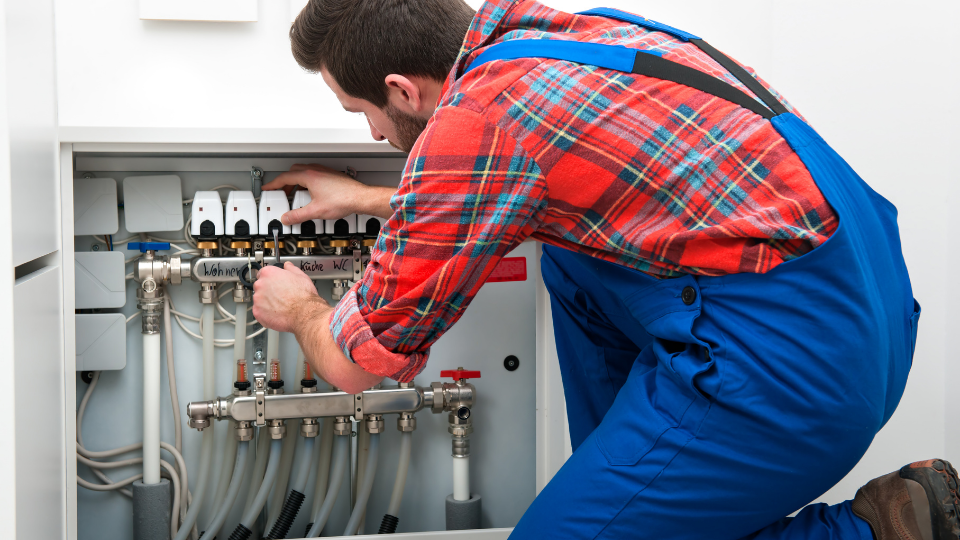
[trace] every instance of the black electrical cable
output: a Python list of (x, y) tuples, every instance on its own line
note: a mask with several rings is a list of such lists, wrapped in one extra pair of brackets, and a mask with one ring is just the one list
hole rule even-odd
[(389, 514), (385, 514), (382, 521), (378, 534), (394, 534), (396, 531), (398, 526), (399, 520), (398, 518), (394, 516)]
[(281, 511), (269, 533), (265, 537), (265, 539), (281, 539), (285, 538), (293, 523), (304, 500), (304, 494), (295, 490), (291, 490), (281, 510)]
[(252, 531), (244, 526), (243, 524), (238, 524), (236, 528), (229, 537), (228, 540), (247, 540), (252, 536)]

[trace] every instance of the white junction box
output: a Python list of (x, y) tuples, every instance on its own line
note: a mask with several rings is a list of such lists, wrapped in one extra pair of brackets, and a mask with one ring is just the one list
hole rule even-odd
[(117, 182), (112, 178), (78, 178), (73, 181), (74, 201), (74, 230), (77, 235), (105, 235), (115, 234), (119, 227), (118, 213)]
[(138, 176), (124, 178), (123, 185), (125, 225), (127, 232), (175, 231), (184, 228), (183, 201), (180, 176), (167, 175), (165, 176)]
[(118, 312), (109, 314), (76, 314), (76, 371), (122, 370), (126, 365), (126, 317)]
[(76, 309), (119, 308), (124, 306), (126, 299), (126, 288), (124, 266), (124, 252), (110, 251), (108, 252), (75, 252)]

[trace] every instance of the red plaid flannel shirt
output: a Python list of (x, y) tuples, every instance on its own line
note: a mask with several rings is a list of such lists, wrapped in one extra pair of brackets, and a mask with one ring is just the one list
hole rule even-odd
[(516, 39), (556, 39), (598, 42), (662, 51), (664, 57), (713, 75), (753, 94), (695, 46), (666, 35), (606, 18), (565, 14), (532, 1), (502, 0), (484, 4), (470, 27), (457, 62), (445, 83), (437, 110), (410, 155), (398, 191), (390, 203), (395, 213), (381, 232), (364, 277), (337, 306), (330, 323), (335, 340), (349, 358), (369, 372), (408, 382), (424, 368), (430, 346), (460, 317), (501, 258), (528, 237), (624, 265), (660, 277), (766, 272), (821, 245), (837, 228), (838, 220), (801, 161), (767, 120), (720, 98), (670, 82), (563, 61), (530, 59), (492, 62), (461, 76), (470, 61), (495, 42)]

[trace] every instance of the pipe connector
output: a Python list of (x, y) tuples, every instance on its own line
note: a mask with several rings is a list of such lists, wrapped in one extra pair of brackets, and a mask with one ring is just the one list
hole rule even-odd
[(215, 304), (217, 299), (216, 287), (216, 283), (202, 283), (198, 293), (200, 302), (202, 304)]
[(301, 420), (300, 429), (300, 435), (305, 438), (313, 438), (319, 436), (319, 424), (316, 418), (305, 418)]
[(240, 421), (236, 423), (235, 436), (236, 440), (241, 442), (253, 440), (254, 429), (251, 423), (247, 421)]
[(349, 436), (352, 432), (352, 425), (348, 417), (343, 416), (335, 417), (333, 426), (334, 434), (341, 436)]
[(383, 433), (385, 427), (385, 423), (382, 415), (374, 414), (370, 414), (365, 417), (365, 427), (368, 433), (373, 434), (378, 434)]
[(448, 432), (455, 437), (468, 437), (473, 431), (470, 408), (465, 407), (460, 407), (457, 411), (449, 413), (448, 418), (449, 425)]
[(346, 293), (349, 288), (348, 285), (348, 280), (334, 279), (333, 284), (331, 295), (332, 300), (337, 301), (341, 300)]
[(267, 423), (268, 432), (270, 437), (274, 440), (278, 440), (283, 438), (286, 432), (286, 428), (284, 420), (274, 420), (269, 420)]
[(397, 427), (398, 431), (403, 432), (412, 432), (416, 430), (417, 424), (416, 417), (411, 413), (400, 413), (400, 414), (397, 420)]
[(452, 456), (460, 458), (469, 457), (470, 453), (470, 442), (469, 438), (458, 438), (454, 437), (452, 441)]
[(249, 288), (248, 290), (242, 283), (238, 282), (234, 284), (233, 293), (233, 299), (235, 303), (250, 303), (252, 299), (252, 292)]
[(202, 401), (198, 402), (189, 403), (187, 407), (188, 423), (189, 427), (202, 431), (211, 425), (210, 418), (215, 416), (216, 405), (215, 401)]

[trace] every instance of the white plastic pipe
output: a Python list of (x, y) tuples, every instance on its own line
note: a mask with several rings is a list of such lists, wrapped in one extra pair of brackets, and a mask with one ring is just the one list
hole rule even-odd
[(229, 486), (222, 500), (220, 507), (212, 521), (207, 527), (203, 534), (203, 538), (215, 538), (222, 527), (229, 513), (232, 509), (240, 489), (242, 483), (244, 470), (246, 468), (250, 443), (249, 441), (243, 441), (238, 447), (236, 458)]
[(453, 457), (453, 476), (454, 500), (461, 501), (466, 501), (470, 499), (469, 461), (469, 456), (465, 457)]
[(332, 465), (329, 486), (323, 503), (318, 513), (313, 515), (313, 525), (306, 536), (308, 538), (314, 538), (319, 536), (329, 517), (341, 487), (345, 473), (349, 468), (349, 449), (350, 437), (343, 435), (337, 436), (334, 444)]
[(399, 509), (401, 504), (408, 471), (411, 458), (412, 442), (412, 432), (402, 432), (401, 435), (398, 470), (393, 490), (389, 504), (387, 514), (395, 517), (399, 517)]
[[(216, 385), (215, 338), (215, 327), (214, 323), (215, 309), (215, 304), (203, 304), (201, 315), (202, 335), (204, 399), (209, 401), (217, 398)], [(210, 486), (204, 486), (204, 494), (212, 500), (217, 495), (218, 483), (221, 470), (211, 462), (211, 470), (207, 472), (207, 481)], [(207, 432), (215, 433), (216, 422), (212, 422), (204, 431), (205, 436)], [(195, 498), (195, 504), (199, 506), (205, 503), (202, 498)]]
[(251, 472), (251, 479), (249, 485), (249, 490), (246, 502), (244, 506), (244, 512), (248, 511), (253, 504), (255, 497), (259, 490), (264, 474), (271, 439), (268, 435), (266, 429), (258, 430), (258, 435), (256, 450), (256, 458), (255, 463)]
[(290, 489), (303, 494), (308, 478), (308, 472), (311, 466), (311, 459), (313, 456), (313, 449), (316, 441), (316, 437), (310, 438), (303, 438), (303, 443), (297, 454), (295, 465), (293, 469), (292, 478)]
[(280, 463), (281, 446), (282, 444), (281, 440), (272, 440), (269, 449), (270, 454), (263, 480), (252, 505), (244, 514), (241, 524), (248, 529), (252, 530), (255, 522), (265, 503), (276, 478)]
[(267, 361), (269, 362), (275, 359), (279, 359), (279, 348), (280, 334), (277, 330), (267, 329)]
[(209, 475), (212, 465), (211, 463), (214, 449), (214, 435), (211, 428), (206, 428), (203, 433), (199, 471), (196, 488), (193, 494), (193, 504), (191, 504), (178, 532), (174, 540), (186, 540), (192, 529), (198, 517), (202, 501), (206, 493)]
[(143, 334), (143, 379), (144, 383), (143, 392), (143, 483), (149, 485), (160, 483), (160, 345), (161, 335), (157, 334)]
[[(236, 424), (231, 418), (227, 431), (227, 437), (221, 457), (221, 468), (219, 476), (219, 485), (215, 492), (215, 501), (221, 501), (226, 495), (232, 478), (231, 469), (237, 450), (237, 440), (233, 435)], [(236, 365), (238, 360), (245, 358), (245, 343), (247, 315), (247, 303), (236, 303), (236, 318), (234, 352), (234, 380), (237, 380)]]
[(369, 446), (362, 484), (359, 487), (355, 505), (343, 535), (348, 536), (354, 535), (360, 526), (360, 522), (365, 514), (367, 503), (371, 494), (376, 472), (379, 446), (379, 434), (370, 434), (369, 441)]
[(319, 455), (317, 463), (316, 480), (314, 488), (314, 497), (310, 516), (317, 516), (324, 501), (329, 479), (333, 444), (333, 418), (324, 418), (319, 446)]

